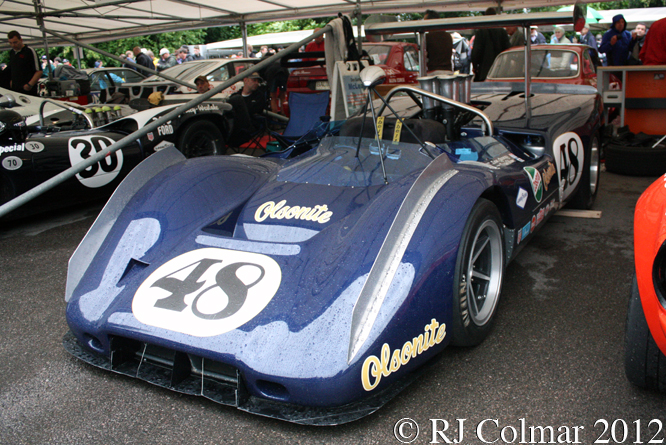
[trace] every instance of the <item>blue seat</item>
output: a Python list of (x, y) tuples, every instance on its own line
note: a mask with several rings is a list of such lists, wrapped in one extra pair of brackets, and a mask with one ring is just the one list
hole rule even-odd
[(301, 139), (307, 136), (312, 130), (321, 126), (323, 116), (326, 116), (326, 112), (329, 102), (329, 91), (325, 91), (320, 93), (307, 94), (303, 93), (290, 93), (288, 99), (290, 114), (290, 119), (285, 129), (282, 133), (271, 132), (271, 136), (275, 138), (280, 144), (283, 149), (287, 149)]

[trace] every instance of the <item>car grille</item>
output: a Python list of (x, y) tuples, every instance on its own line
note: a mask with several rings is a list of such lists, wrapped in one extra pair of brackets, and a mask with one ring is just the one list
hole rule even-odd
[(64, 347), (75, 356), (93, 365), (135, 378), (182, 393), (202, 396), (224, 405), (238, 406), (242, 403), (241, 398), (247, 395), (237, 368), (220, 362), (156, 345), (117, 336), (110, 337), (110, 348), (111, 352), (109, 357), (92, 352), (82, 346), (70, 331), (64, 340)]

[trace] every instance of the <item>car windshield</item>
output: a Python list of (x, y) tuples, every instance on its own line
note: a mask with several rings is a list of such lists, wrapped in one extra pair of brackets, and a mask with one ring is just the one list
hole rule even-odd
[[(185, 81), (192, 80), (199, 75), (204, 74), (214, 68), (218, 64), (214, 63), (189, 62), (171, 67), (163, 71), (163, 74)], [(154, 75), (145, 79), (143, 82), (163, 82), (165, 79), (159, 75)]]
[[(279, 174), (277, 180), (296, 183), (309, 183), (347, 187), (364, 187), (384, 184), (384, 178), (376, 139), (362, 138), (358, 158), (356, 154), (359, 137), (325, 137), (316, 150), (312, 150), (286, 164)], [(420, 145), (402, 142), (398, 145), (393, 144), (391, 140), (382, 140), (381, 145), (384, 156), (384, 164), (388, 181), (395, 181), (413, 172), (423, 170), (433, 159), (425, 153)]]
[(374, 64), (386, 64), (391, 47), (384, 45), (377, 45), (363, 44), (363, 50), (367, 52), (369, 56), (373, 61)]
[[(577, 53), (569, 50), (555, 49), (540, 49), (538, 50), (533, 50), (531, 56), (531, 68), (530, 72), (532, 78), (564, 78), (577, 76), (579, 69), (579, 58)], [(525, 55), (523, 51), (510, 51), (501, 54), (497, 57), (488, 75), (489, 79), (524, 78)]]

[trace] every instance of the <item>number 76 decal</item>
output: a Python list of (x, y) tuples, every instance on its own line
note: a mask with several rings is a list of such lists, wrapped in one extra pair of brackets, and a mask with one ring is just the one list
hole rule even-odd
[(134, 295), (132, 310), (136, 318), (144, 324), (199, 337), (215, 336), (231, 331), (252, 319), (266, 307), (278, 290), (281, 280), (281, 271), (278, 264), (271, 258), (264, 255), (216, 248), (204, 248), (183, 254), (162, 265), (145, 280)]

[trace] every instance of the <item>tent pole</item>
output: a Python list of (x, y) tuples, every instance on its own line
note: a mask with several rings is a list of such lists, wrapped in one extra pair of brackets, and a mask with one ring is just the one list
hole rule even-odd
[(529, 122), (531, 118), (531, 27), (528, 22), (525, 27), (523, 25), (523, 30), (525, 41), (525, 96), (526, 118), (527, 125), (529, 128)]
[(170, 120), (174, 119), (188, 110), (198, 105), (232, 85), (246, 77), (265, 68), (286, 55), (295, 52), (301, 46), (333, 29), (330, 25), (326, 26), (304, 39), (291, 45), (282, 51), (272, 56), (265, 58), (233, 77), (205, 93), (197, 95), (193, 94), (194, 99), (177, 107), (159, 118), (149, 123), (106, 148), (89, 157), (85, 161), (78, 163), (41, 184), (0, 206), (0, 218), (31, 200), (69, 179), (91, 166), (105, 159), (106, 156), (124, 147), (145, 136)]
[(247, 26), (245, 22), (246, 21), (241, 21), (240, 24), (242, 34), (243, 50), (243, 54), (245, 58), (249, 57), (247, 38), (248, 38), (247, 33)]
[(77, 60), (78, 68), (79, 69), (81, 69), (81, 57), (82, 49), (77, 45), (75, 45), (74, 48)]
[(426, 38), (427, 40), (426, 33), (422, 31), (418, 33), (419, 40), (418, 38), (419, 50), (419, 77), (423, 77), (427, 75), (426, 58), (425, 48), (426, 44)]
[(53, 81), (53, 67), (50, 62), (50, 57), (48, 43), (47, 35), (46, 35), (41, 7), (39, 0), (32, 0), (35, 8), (37, 22), (39, 27), (42, 32), (46, 58), (46, 66), (49, 66), (48, 75), (49, 81)]
[(357, 0), (357, 5), (354, 11), (354, 14), (357, 20), (358, 47), (359, 56), (361, 55), (363, 50), (362, 39), (363, 39), (362, 34), (362, 22), (361, 5), (360, 0)]

